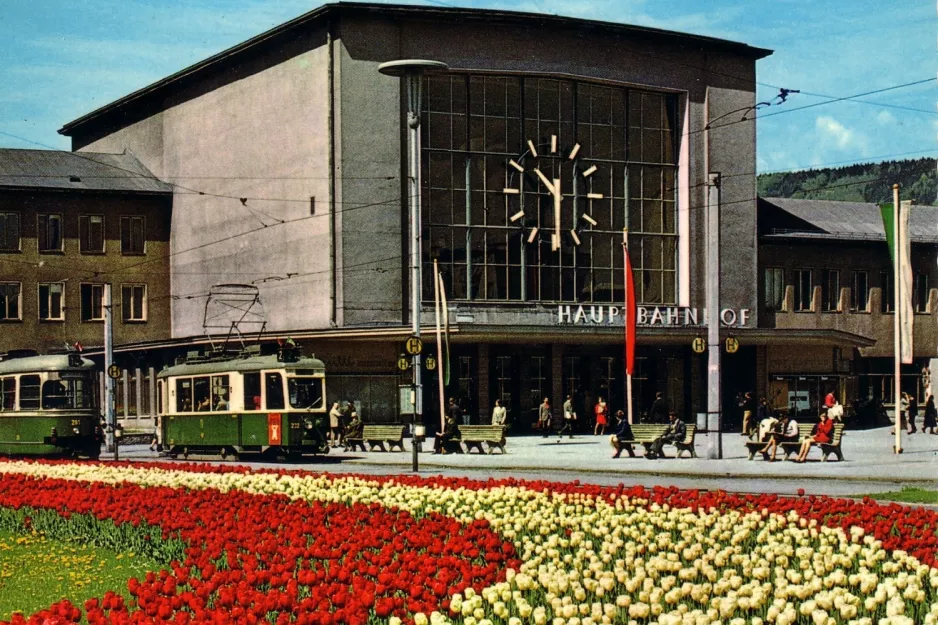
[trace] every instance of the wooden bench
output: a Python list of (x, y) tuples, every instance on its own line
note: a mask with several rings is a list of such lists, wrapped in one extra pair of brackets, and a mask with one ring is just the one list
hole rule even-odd
[(506, 439), (504, 435), (505, 431), (505, 426), (497, 425), (461, 425), (459, 429), (460, 436), (459, 440), (466, 445), (466, 452), (470, 453), (475, 447), (480, 453), (484, 453), (483, 447), (483, 443), (487, 445), (489, 454), (493, 453), (494, 449), (498, 449), (504, 454), (505, 450)]
[[(657, 424), (633, 424), (631, 427), (633, 435), (633, 439), (629, 441), (621, 441), (621, 445), (632, 453), (632, 445), (637, 444), (643, 444), (646, 454), (650, 451), (652, 443), (664, 434), (668, 427), (667, 425)], [(684, 451), (689, 451), (694, 459), (697, 457), (694, 445), (696, 426), (692, 424), (686, 424), (686, 435), (683, 442), (674, 443), (679, 458)]]
[[(826, 462), (831, 453), (836, 455), (839, 461), (843, 462), (843, 457), (841, 449), (841, 443), (844, 427), (844, 423), (835, 423), (830, 443), (824, 444), (817, 444), (816, 446), (820, 447), (822, 454), (822, 461)], [(792, 453), (798, 453), (801, 447), (802, 441), (811, 435), (814, 424), (799, 424), (799, 440), (795, 442), (790, 442), (780, 443), (779, 446), (784, 452), (786, 461)]]
[(362, 437), (346, 437), (346, 451), (355, 449), (360, 446), (363, 451), (365, 450), (364, 444), (368, 443), (370, 452), (376, 449), (383, 451), (389, 451), (385, 447), (385, 442), (392, 452), (395, 447), (399, 447), (401, 451), (404, 451), (403, 440), (404, 426), (398, 425), (363, 425)]

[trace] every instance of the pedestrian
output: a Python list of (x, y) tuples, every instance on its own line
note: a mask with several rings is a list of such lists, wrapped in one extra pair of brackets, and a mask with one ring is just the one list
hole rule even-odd
[(545, 397), (539, 408), (538, 421), (538, 428), (543, 432), (543, 438), (547, 438), (551, 427), (551, 408), (549, 402), (549, 398)]
[(457, 424), (462, 423), (465, 425), (464, 418), (464, 413), (462, 409), (457, 405), (454, 398), (450, 397), (448, 401), (447, 415)]
[(346, 451), (352, 450), (353, 452), (356, 448), (360, 448), (362, 452), (366, 451), (364, 441), (362, 440), (363, 432), (363, 423), (356, 412), (353, 417), (342, 431), (344, 445)]
[[(899, 407), (899, 413), (900, 419), (898, 427), (905, 428), (908, 421), (909, 401), (909, 397), (907, 393), (903, 392), (900, 394)], [(895, 433), (894, 429), (893, 433)]]
[(772, 417), (772, 412), (767, 403), (767, 398), (763, 396), (760, 399), (756, 414), (756, 421), (754, 427), (757, 431), (763, 420)]
[(755, 412), (754, 400), (751, 392), (748, 391), (744, 394), (741, 408), (743, 412), (742, 423), (742, 430), (741, 434), (744, 436), (751, 436), (754, 425), (752, 422), (753, 413)]
[[(434, 454), (446, 454), (454, 439), (458, 438), (458, 429), (457, 422), (451, 415), (447, 415), (442, 432), (437, 432), (435, 437), (434, 446)], [(450, 404), (455, 403), (451, 397)]]
[(558, 431), (558, 437), (562, 438), (563, 433), (567, 432), (570, 438), (572, 439), (573, 426), (577, 418), (574, 408), (571, 395), (567, 395), (566, 400), (563, 405), (563, 425)]
[(341, 421), (343, 413), (337, 400), (333, 404), (329, 414), (330, 424), (330, 443), (333, 448), (338, 447), (342, 441)]
[(660, 424), (667, 423), (669, 408), (667, 403), (664, 399), (661, 392), (656, 392), (655, 398), (650, 413), (650, 417), (651, 423)]
[(610, 437), (610, 443), (615, 451), (613, 458), (619, 458), (622, 448), (626, 449), (630, 457), (635, 457), (634, 451), (630, 442), (634, 440), (634, 436), (631, 427), (622, 410), (618, 410), (616, 414), (617, 424), (616, 429)]
[(820, 415), (820, 421), (814, 427), (811, 435), (805, 438), (802, 442), (798, 457), (796, 458), (795, 462), (801, 463), (805, 462), (811, 447), (815, 444), (825, 444), (830, 443), (833, 431), (833, 422), (829, 417), (826, 411), (822, 411)]
[(595, 412), (596, 422), (594, 428), (594, 436), (598, 434), (603, 436), (605, 433), (605, 428), (608, 422), (608, 407), (604, 399), (600, 396), (595, 407)]
[(663, 456), (663, 448), (665, 444), (672, 443), (683, 442), (686, 436), (686, 427), (682, 420), (678, 419), (675, 412), (670, 412), (669, 417), (669, 424), (665, 432), (652, 443), (650, 448), (646, 455), (646, 459), (656, 459)]
[(507, 409), (501, 404), (501, 400), (496, 399), (491, 418), (492, 425), (496, 425), (505, 426), (507, 415)]
[(933, 395), (929, 395), (927, 399), (924, 411), (923, 430), (930, 429), (930, 434), (937, 434), (936, 429), (938, 426), (938, 412), (937, 414)]
[(909, 434), (916, 433), (917, 429), (915, 424), (915, 420), (918, 415), (918, 403), (916, 399), (913, 395), (909, 395), (908, 423), (909, 427)]
[(837, 402), (835, 394), (831, 390), (825, 397), (824, 404), (825, 408), (831, 408)]

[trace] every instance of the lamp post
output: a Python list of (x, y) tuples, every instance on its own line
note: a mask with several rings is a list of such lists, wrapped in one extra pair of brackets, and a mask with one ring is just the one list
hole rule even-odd
[[(412, 335), (416, 337), (420, 336), (421, 289), (421, 266), (420, 259), (422, 239), (420, 216), (420, 116), (423, 81), (423, 76), (430, 72), (447, 70), (448, 66), (443, 62), (428, 60), (409, 59), (384, 62), (377, 68), (382, 74), (404, 78), (407, 97), (407, 108), (408, 186), (408, 196), (410, 219), (410, 248), (411, 278), (410, 282)], [(420, 367), (421, 363), (420, 353), (415, 353), (412, 358), (413, 437), (412, 446), (412, 470), (418, 472), (417, 428), (423, 405)]]

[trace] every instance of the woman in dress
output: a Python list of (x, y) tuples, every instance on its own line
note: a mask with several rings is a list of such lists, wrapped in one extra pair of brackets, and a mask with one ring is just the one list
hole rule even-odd
[(814, 444), (826, 444), (831, 442), (833, 430), (833, 422), (829, 417), (826, 410), (821, 413), (819, 423), (815, 426), (811, 436), (804, 439), (798, 456), (795, 462), (804, 463), (811, 448)]
[(930, 429), (930, 434), (936, 434), (936, 428), (938, 428), (938, 412), (937, 414), (933, 395), (929, 395), (924, 411), (923, 432), (927, 429)]
[(499, 425), (504, 426), (506, 421), (507, 413), (506, 407), (502, 406), (501, 401), (497, 399), (492, 413), (492, 419), (491, 421), (492, 425)]
[(594, 435), (604, 435), (606, 426), (608, 421), (608, 408), (606, 403), (602, 397), (599, 397), (595, 409), (596, 422), (594, 428)]
[(343, 412), (340, 408), (340, 405), (338, 401), (334, 402), (329, 414), (330, 424), (330, 432), (331, 446), (334, 448), (339, 446), (342, 437), (341, 420), (343, 416)]

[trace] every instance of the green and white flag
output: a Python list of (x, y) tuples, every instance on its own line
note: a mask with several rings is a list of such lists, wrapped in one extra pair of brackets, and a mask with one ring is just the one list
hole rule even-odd
[(900, 202), (899, 223), (895, 224), (894, 208), (892, 203), (882, 204), (880, 206), (888, 246), (894, 267), (898, 262), (899, 282), (893, 287), (898, 289), (899, 306), (896, 312), (899, 316), (900, 354), (902, 364), (911, 364), (913, 360), (913, 327), (912, 288), (911, 251), (909, 225), (910, 202)]

